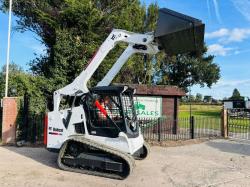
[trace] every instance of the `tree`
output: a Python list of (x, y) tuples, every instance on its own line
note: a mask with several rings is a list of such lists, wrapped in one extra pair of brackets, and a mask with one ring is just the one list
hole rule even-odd
[(193, 95), (188, 95), (188, 102), (194, 102), (195, 100), (195, 96)]
[[(19, 18), (18, 23), (18, 29), (22, 31), (30, 30), (36, 33), (47, 48), (47, 54), (36, 58), (31, 64), (31, 69), (34, 74), (41, 75), (51, 80), (54, 90), (71, 82), (82, 70), (94, 53), (110, 32), (112, 28), (122, 28), (130, 31), (139, 32), (143, 32), (145, 25), (146, 9), (144, 5), (141, 5), (139, 0), (104, 1), (96, 0), (68, 0), (62, 1), (54, 0), (55, 1), (46, 0), (42, 1), (38, 0), (27, 1), (25, 0), (13, 1), (13, 13)], [(119, 54), (126, 46), (122, 43), (112, 52), (105, 59), (94, 75), (90, 83), (93, 85), (101, 79), (111, 67), (117, 57), (117, 53)], [(9, 1), (5, 0), (1, 0), (2, 4), (2, 10), (7, 11)], [(135, 70), (136, 63), (131, 64), (133, 60), (130, 60), (127, 64), (129, 67), (134, 66), (129, 70)], [(139, 75), (139, 73), (133, 73), (133, 75)]]
[(202, 94), (198, 93), (196, 95), (196, 100), (195, 98), (196, 102), (202, 102), (203, 98)]
[(158, 74), (162, 75), (157, 84), (165, 84), (176, 85), (186, 90), (187, 91), (189, 86), (195, 85), (199, 84), (202, 87), (206, 86), (210, 87), (219, 80), (220, 76), (220, 69), (218, 65), (213, 62), (214, 56), (206, 55), (207, 49), (206, 47), (203, 48), (201, 56), (193, 56), (193, 54), (185, 55), (179, 55), (170, 57), (168, 56), (161, 62), (160, 67)]
[(236, 87), (233, 91), (232, 96), (231, 95), (230, 99), (235, 100), (244, 100), (244, 97), (242, 97), (238, 89)]
[[(24, 72), (22, 68), (18, 65), (13, 62), (9, 64), (9, 77), (8, 96), (11, 97), (21, 97), (25, 95), (26, 94), (29, 96), (30, 100), (30, 108), (29, 108), (31, 113), (40, 113), (45, 111), (46, 107), (46, 99), (47, 99), (44, 94), (48, 84), (47, 81), (45, 81), (44, 77), (38, 76), (34, 76), (28, 73)], [(2, 69), (0, 72), (0, 89), (1, 87), (0, 97), (4, 97), (5, 91), (5, 71), (6, 67), (4, 65)]]
[[(12, 97), (13, 96), (17, 96), (17, 87), (18, 89), (20, 85), (18, 85), (16, 81), (17, 77), (23, 77), (24, 73), (25, 74), (22, 68), (18, 65), (13, 62), (12, 61), (9, 65), (9, 77), (8, 92), (8, 96)], [(0, 96), (1, 98), (4, 97), (5, 93), (5, 87), (6, 69), (6, 65), (4, 65), (1, 70), (0, 73), (0, 85), (1, 89)]]
[[(155, 76), (156, 70), (158, 66), (156, 57), (151, 55), (133, 55), (126, 64), (121, 70), (119, 74), (115, 78), (114, 82), (120, 83), (133, 84), (151, 84), (155, 82)], [(147, 9), (147, 12), (145, 8), (144, 9), (145, 12), (141, 15), (144, 15), (140, 18), (143, 20), (143, 27), (138, 31), (142, 33), (147, 32), (151, 32), (155, 29), (158, 17), (158, 11), (159, 7), (156, 3), (154, 4), (150, 4)]]
[(206, 103), (211, 103), (212, 101), (212, 96), (206, 96), (208, 95), (204, 96), (203, 102), (204, 101)]

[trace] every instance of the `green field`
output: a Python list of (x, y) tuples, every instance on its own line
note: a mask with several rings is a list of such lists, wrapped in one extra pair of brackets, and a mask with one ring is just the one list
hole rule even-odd
[[(218, 105), (202, 105), (192, 104), (191, 107), (191, 115), (195, 117), (195, 128), (208, 129), (212, 129), (219, 130), (220, 128), (221, 120), (220, 118), (221, 114), (222, 106)], [(184, 119), (189, 119), (190, 113), (190, 105), (180, 105), (179, 110), (179, 125), (183, 127), (189, 125), (189, 120), (187, 121)]]
[[(192, 116), (199, 117), (209, 117), (220, 118), (220, 115), (222, 107), (221, 105), (198, 105), (192, 104), (191, 107), (191, 112)], [(190, 115), (190, 105), (180, 105), (179, 110), (179, 118), (189, 117)]]
[[(220, 129), (220, 125), (221, 121), (220, 117), (221, 115), (222, 106), (218, 105), (198, 105), (192, 104), (191, 107), (192, 114), (195, 118), (195, 126), (199, 128), (204, 128), (202, 127), (206, 126), (206, 128), (215, 129)], [(250, 119), (242, 118), (229, 118), (229, 131), (233, 132), (242, 133), (249, 131), (249, 129)], [(190, 114), (190, 106), (188, 105), (180, 105), (179, 110), (179, 117), (180, 121), (184, 121), (186, 119), (184, 118), (189, 118)], [(183, 126), (186, 124), (182, 122), (180, 125)]]

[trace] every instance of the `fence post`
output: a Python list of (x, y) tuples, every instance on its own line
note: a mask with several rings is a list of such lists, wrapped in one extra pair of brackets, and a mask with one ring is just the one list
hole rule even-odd
[(24, 95), (23, 108), (23, 123), (24, 139), (26, 141), (28, 141), (28, 135), (30, 126), (29, 125), (29, 99), (27, 94), (26, 91)]
[(222, 137), (227, 138), (228, 138), (228, 115), (227, 110), (223, 108), (221, 114), (221, 133)]
[(161, 139), (161, 121), (160, 117), (156, 120), (158, 120), (158, 140), (160, 143)]
[(31, 143), (36, 143), (36, 123), (35, 116), (32, 114), (31, 120), (32, 118), (31, 127)]
[(194, 116), (191, 116), (190, 121), (190, 133), (191, 139), (194, 139)]

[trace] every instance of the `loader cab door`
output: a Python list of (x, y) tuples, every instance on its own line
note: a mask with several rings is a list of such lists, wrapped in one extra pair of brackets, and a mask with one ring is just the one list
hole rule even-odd
[(121, 98), (123, 111), (125, 123), (126, 131), (126, 135), (127, 133), (128, 137), (137, 137), (139, 134), (139, 125), (136, 114), (134, 101), (133, 100), (133, 90), (130, 90), (126, 92), (121, 94)]
[(120, 89), (118, 89), (107, 87), (103, 88), (101, 89), (97, 89), (93, 90), (87, 95), (84, 107), (86, 113), (87, 125), (88, 133), (92, 135), (108, 137), (114, 138), (118, 137), (119, 133), (122, 132), (126, 133), (130, 137), (134, 137), (139, 135), (139, 128), (137, 124), (134, 109), (133, 101), (131, 101), (132, 96), (127, 93), (122, 93)]
[(124, 121), (123, 122), (122, 112), (119, 100), (119, 98), (117, 95), (97, 94), (90, 94), (92, 95), (88, 95), (86, 99), (86, 103), (84, 108), (86, 112), (86, 117), (88, 133), (92, 135), (108, 137), (112, 137), (113, 138), (118, 137), (119, 132), (125, 130), (123, 125)]

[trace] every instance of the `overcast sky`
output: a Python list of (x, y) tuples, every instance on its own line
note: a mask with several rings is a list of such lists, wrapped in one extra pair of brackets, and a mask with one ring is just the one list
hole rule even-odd
[[(192, 89), (192, 94), (196, 94), (198, 92), (204, 95), (211, 95), (216, 98), (222, 98), (231, 96), (233, 89), (237, 87), (243, 96), (250, 96), (250, 74), (249, 76), (250, 61), (250, 0), (169, 0), (158, 0), (157, 2), (159, 6), (169, 8), (200, 19), (206, 24), (206, 30), (205, 41), (208, 46), (210, 54), (214, 54), (216, 56), (215, 61), (221, 68), (221, 78), (218, 83), (214, 85), (211, 89), (207, 88), (201, 88), (195, 85)], [(12, 31), (11, 38), (11, 61), (21, 65), (24, 69), (28, 69), (28, 63), (35, 58), (35, 54), (42, 54), (45, 47), (39, 42), (39, 38), (34, 34), (30, 32), (20, 33)], [(0, 66), (4, 65), (6, 61), (7, 32), (8, 22), (8, 16), (0, 12), (0, 21), (1, 25), (0, 30)], [(142, 3), (148, 4), (156, 0), (142, 0)], [(11, 24), (15, 27), (15, 16)]]

